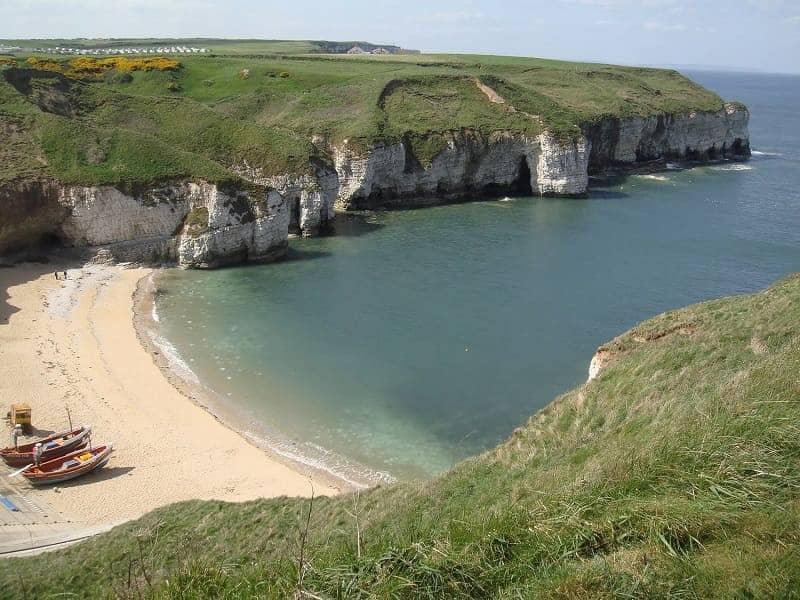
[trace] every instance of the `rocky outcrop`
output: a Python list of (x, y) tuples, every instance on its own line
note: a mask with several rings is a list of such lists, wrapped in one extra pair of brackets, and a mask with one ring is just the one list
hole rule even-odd
[(547, 134), (538, 137), (540, 145), (536, 167), (532, 172), (532, 188), (535, 194), (546, 196), (583, 196), (587, 193), (588, 181), (588, 162), (590, 154), (590, 143), (586, 138), (582, 137), (569, 141), (561, 141)]
[(198, 214), (202, 217), (197, 225), (188, 218), (181, 233), (176, 240), (176, 257), (179, 265), (208, 268), (239, 262), (268, 261), (284, 255), (287, 247), (289, 212), (285, 199), (277, 191), (266, 191), (264, 197), (255, 201), (245, 192), (236, 189), (223, 191), (212, 185), (205, 189), (201, 189), (193, 202), (189, 215)]
[(740, 104), (727, 104), (720, 111), (624, 118), (610, 117), (583, 128), (583, 135), (571, 140), (559, 139), (547, 133), (533, 137), (504, 132), (486, 136), (474, 131), (450, 132), (446, 137), (446, 146), (427, 164), (421, 164), (411, 143), (378, 144), (366, 151), (352, 147), (348, 142), (331, 149), (339, 183), (337, 207), (344, 210), (410, 206), (440, 203), (474, 195), (528, 194), (546, 196), (586, 196), (588, 191), (588, 176), (613, 167), (627, 168), (657, 160), (705, 161), (726, 158), (744, 158), (749, 157), (748, 110)]
[(584, 137), (574, 141), (562, 142), (547, 134), (531, 137), (504, 132), (486, 136), (474, 131), (450, 132), (446, 137), (446, 146), (426, 166), (420, 163), (410, 143), (378, 144), (366, 152), (353, 148), (347, 143), (333, 148), (333, 159), (339, 182), (338, 207), (342, 209), (361, 209), (382, 206), (404, 206), (437, 203), (474, 194), (534, 193), (541, 195), (584, 195), (587, 187), (589, 147)]
[(612, 357), (612, 351), (608, 348), (602, 345), (595, 353), (592, 358), (589, 366), (587, 383), (592, 381), (597, 378), (610, 361)]
[(313, 173), (294, 175), (290, 174), (266, 176), (259, 170), (245, 163), (235, 169), (238, 175), (249, 181), (275, 190), (281, 194), (286, 201), (290, 211), (289, 228), (290, 233), (308, 236), (316, 235), (330, 227), (335, 215), (335, 203), (339, 187), (337, 173), (328, 166), (321, 163), (313, 164)]
[(596, 124), (585, 127), (584, 132), (591, 145), (589, 168), (592, 173), (612, 167), (624, 167), (655, 160), (680, 160), (705, 161), (726, 158), (747, 158), (750, 154), (748, 124), (749, 114), (747, 108), (740, 104), (728, 103), (721, 110), (713, 112), (693, 112), (686, 114), (666, 114), (627, 118), (607, 117)]
[(0, 252), (39, 242), (44, 238), (56, 239), (67, 247), (90, 248), (113, 260), (152, 263), (175, 263), (185, 267), (210, 268), (230, 263), (270, 260), (284, 253), (288, 244), (289, 205), (277, 191), (247, 190), (235, 185), (185, 182), (136, 190), (128, 190), (112, 186), (62, 186), (50, 181), (36, 181), (6, 192), (14, 200), (15, 212), (4, 211), (0, 231)]

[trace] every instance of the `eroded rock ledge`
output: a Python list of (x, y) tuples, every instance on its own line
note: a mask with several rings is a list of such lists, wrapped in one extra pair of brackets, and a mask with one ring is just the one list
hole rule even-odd
[(589, 175), (611, 168), (626, 168), (658, 160), (702, 161), (749, 157), (748, 110), (740, 104), (726, 104), (722, 111), (629, 118), (610, 117), (584, 127), (581, 135), (567, 141), (546, 133), (533, 137), (503, 131), (487, 136), (471, 130), (446, 133), (446, 147), (423, 165), (407, 143), (378, 144), (364, 151), (346, 143), (327, 148), (331, 163), (312, 164), (308, 173), (267, 176), (245, 163), (235, 169), (243, 182), (224, 184), (183, 181), (135, 189), (106, 186), (73, 186), (50, 180), (26, 181), (0, 188), (0, 254), (49, 239), (74, 247), (92, 248), (115, 260), (209, 268), (234, 263), (272, 260), (284, 254), (290, 234), (314, 235), (330, 226), (336, 210), (407, 207), (447, 202), (474, 195), (587, 196)]
[(347, 143), (333, 149), (334, 166), (339, 180), (337, 207), (344, 210), (408, 206), (439, 203), (475, 194), (511, 194), (581, 196), (587, 194), (589, 145), (585, 136), (574, 140), (561, 141), (548, 134), (530, 137), (503, 132), (487, 137), (472, 131), (448, 133), (446, 147), (427, 165), (420, 164), (405, 142), (375, 146), (366, 153), (352, 150)]

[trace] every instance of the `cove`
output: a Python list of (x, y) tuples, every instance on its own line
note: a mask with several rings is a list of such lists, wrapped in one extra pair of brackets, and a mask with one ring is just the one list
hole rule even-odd
[(743, 99), (752, 109), (753, 161), (593, 181), (590, 200), (513, 198), (397, 212), (367, 213), (338, 217), (334, 237), (292, 240), (288, 259), (275, 264), (204, 272), (169, 270), (159, 277), (158, 311), (162, 332), (204, 385), (241, 418), (251, 435), (296, 441), (292, 452), (330, 463), (367, 481), (380, 481), (383, 473), (402, 479), (430, 476), (497, 443), (560, 393), (584, 381), (595, 348), (646, 317), (693, 302), (761, 289), (781, 276), (800, 269), (800, 145), (789, 107), (792, 98), (770, 93), (770, 76), (691, 75), (725, 95)]

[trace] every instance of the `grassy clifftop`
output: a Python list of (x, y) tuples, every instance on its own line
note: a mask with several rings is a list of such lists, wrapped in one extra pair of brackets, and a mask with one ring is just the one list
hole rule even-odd
[[(521, 58), (457, 55), (380, 55), (352, 56), (320, 54), (329, 42), (250, 44), (242, 42), (220, 46), (231, 54), (175, 56), (156, 64), (135, 66), (137, 59), (80, 58), (49, 55), (0, 57), (0, 130), (9, 141), (0, 151), (0, 183), (25, 177), (50, 176), (72, 183), (144, 183), (174, 177), (195, 177), (216, 180), (230, 177), (245, 162), (267, 174), (308, 171), (311, 159), (326, 160), (326, 147), (311, 145), (312, 136), (323, 136), (332, 144), (346, 140), (365, 147), (377, 141), (407, 140), (424, 162), (441, 148), (436, 135), (467, 127), (489, 134), (499, 130), (535, 134), (547, 128), (565, 137), (577, 134), (579, 126), (609, 115), (621, 116), (720, 109), (720, 98), (673, 71)], [(506, 104), (495, 103), (477, 86), (479, 81), (504, 97)]]
[(0, 597), (40, 597), (68, 591), (82, 597), (114, 595), (157, 598), (244, 597), (428, 597), (573, 598), (628, 597), (730, 598), (799, 597), (800, 577), (800, 277), (794, 276), (759, 294), (714, 301), (661, 315), (620, 336), (604, 347), (605, 367), (597, 379), (560, 397), (516, 431), (506, 443), (428, 483), (396, 485), (352, 496), (308, 500), (273, 499), (234, 505), (217, 502), (191, 502), (164, 508), (94, 539), (58, 553), (0, 562)]

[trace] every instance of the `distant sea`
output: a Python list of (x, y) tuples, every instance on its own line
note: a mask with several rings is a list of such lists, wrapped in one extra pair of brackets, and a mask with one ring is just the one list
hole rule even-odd
[(157, 308), (160, 332), (192, 372), (249, 436), (268, 441), (280, 452), (361, 481), (427, 477), (498, 443), (552, 399), (585, 380), (595, 348), (642, 320), (666, 310), (709, 299), (759, 290), (800, 267), (800, 76), (695, 72), (687, 74), (727, 99), (744, 101), (751, 110), (752, 161), (684, 169), (677, 165), (661, 173), (593, 182), (590, 200), (519, 198), (396, 212), (382, 212), (340, 219), (335, 237), (293, 240), (288, 261), (207, 272), (170, 270), (160, 275)]

